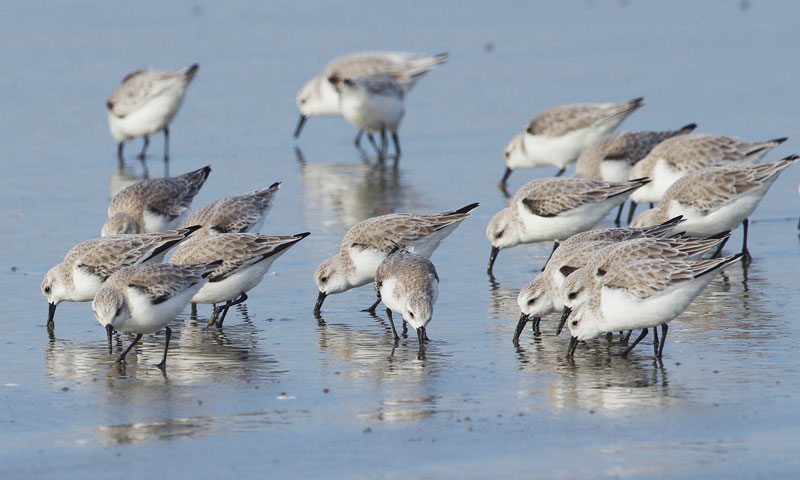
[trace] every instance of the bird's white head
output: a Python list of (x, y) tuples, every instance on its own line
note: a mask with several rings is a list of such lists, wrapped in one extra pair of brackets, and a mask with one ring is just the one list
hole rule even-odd
[(92, 309), (95, 316), (99, 323), (104, 326), (109, 325), (115, 326), (126, 320), (130, 315), (129, 309), (124, 297), (120, 292), (113, 288), (104, 285), (97, 293), (92, 303)]
[(554, 307), (551, 295), (546, 286), (546, 280), (544, 275), (541, 274), (533, 280), (527, 283), (521, 290), (517, 298), (517, 302), (521, 312), (529, 317), (540, 317), (551, 312)]
[(492, 246), (501, 249), (513, 247), (520, 243), (520, 239), (517, 225), (514, 219), (513, 213), (510, 207), (506, 207), (498, 212), (490, 221), (486, 229), (486, 235)]

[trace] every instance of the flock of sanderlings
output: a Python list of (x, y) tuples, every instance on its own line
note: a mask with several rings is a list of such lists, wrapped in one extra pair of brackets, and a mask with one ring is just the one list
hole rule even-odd
[[(794, 155), (773, 163), (756, 163), (786, 138), (751, 143), (728, 136), (694, 133), (694, 123), (670, 131), (612, 132), (644, 102), (638, 98), (623, 103), (563, 105), (538, 114), (505, 147), (506, 170), (499, 185), (504, 195), (513, 170), (543, 166), (558, 167), (557, 176), (530, 181), (511, 196), (507, 207), (493, 216), (485, 231), (491, 245), (488, 272), (491, 277), (500, 250), (526, 243), (553, 241), (554, 249), (539, 275), (522, 287), (517, 299), (521, 312), (513, 340), (516, 345), (527, 323), (532, 322), (534, 335), (540, 334), (540, 319), (548, 313), (561, 313), (557, 334), (566, 325), (571, 333), (568, 356), (584, 341), (620, 331), (626, 344), (633, 330), (642, 331), (622, 354), (627, 355), (653, 328), (655, 357), (662, 355), (669, 322), (682, 313), (720, 271), (738, 261), (749, 262), (747, 220), (778, 175), (799, 158)], [(143, 335), (165, 330), (165, 347), (160, 367), (165, 368), (171, 334), (170, 323), (189, 303), (214, 305), (207, 324), (221, 329), (229, 308), (245, 301), (276, 259), (310, 233), (271, 237), (259, 233), (281, 184), (275, 183), (264, 189), (217, 200), (189, 214), (190, 205), (212, 170), (208, 166), (179, 176), (144, 180), (122, 190), (112, 199), (100, 237), (78, 243), (45, 277), (40, 287), (49, 304), (48, 327), (52, 331), (57, 304), (64, 301), (88, 302), (107, 335), (110, 355), (114, 332), (135, 334), (135, 339), (117, 358), (121, 363)], [(392, 311), (415, 329), (419, 343), (419, 358), (425, 358), (426, 332), (438, 294), (439, 275), (429, 258), (444, 239), (479, 205), (475, 203), (434, 215), (392, 214), (365, 219), (347, 230), (337, 254), (320, 264), (313, 276), (320, 293), (313, 311), (318, 319), (325, 297), (373, 282), (377, 297), (369, 312), (383, 302), (397, 343)], [(395, 166), (400, 158), (399, 128), (404, 112), (404, 97), (422, 75), (447, 60), (448, 56), (376, 51), (337, 58), (303, 86), (296, 99), (301, 115), (294, 135), (298, 138), (307, 119), (314, 116), (343, 116), (359, 129), (354, 142), (359, 149), (365, 133), (380, 162), (388, 160), (391, 137)], [(138, 137), (145, 139), (139, 158), (144, 159), (150, 135), (163, 130), (165, 161), (169, 155), (169, 124), (179, 109), (188, 86), (200, 67), (196, 66), (169, 72), (139, 70), (128, 74), (107, 102), (109, 127), (122, 163), (125, 141)], [(741, 254), (720, 256), (732, 228), (745, 228)], [(594, 228), (616, 208), (616, 228)], [(630, 201), (627, 227), (620, 227), (625, 200)], [(570, 163), (577, 161), (574, 178), (561, 177)], [(633, 217), (637, 204), (649, 203), (651, 208)], [(168, 263), (161, 263), (166, 253), (175, 247)]]

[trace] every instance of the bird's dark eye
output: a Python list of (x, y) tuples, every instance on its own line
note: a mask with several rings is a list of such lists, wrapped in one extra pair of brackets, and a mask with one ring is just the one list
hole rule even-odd
[(510, 156), (510, 151), (505, 151), (504, 154), (505, 158), (509, 158)]
[(576, 326), (578, 325), (578, 321), (576, 320), (575, 320), (571, 322), (572, 326)]
[(51, 287), (48, 286), (44, 288), (44, 292), (47, 294), (49, 294), (51, 291)]
[(416, 317), (414, 316), (413, 312), (409, 312), (410, 319), (411, 317), (412, 319)]
[(307, 100), (304, 98), (300, 100), (301, 105), (304, 105), (305, 104)]
[(534, 304), (535, 303), (537, 299), (535, 298), (530, 299), (527, 303), (528, 306), (529, 304), (529, 306)]
[(504, 230), (499, 230), (501, 231), (497, 232), (496, 237), (498, 239), (502, 238), (503, 234), (504, 234)]
[(568, 298), (571, 300), (573, 300), (577, 298), (577, 296), (580, 292), (580, 290), (576, 291), (575, 291), (568, 294)]
[(320, 278), (320, 282), (323, 283), (327, 282), (329, 277), (325, 276)]

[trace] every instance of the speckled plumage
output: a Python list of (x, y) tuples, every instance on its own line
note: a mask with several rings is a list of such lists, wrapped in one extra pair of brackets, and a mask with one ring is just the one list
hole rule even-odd
[(219, 199), (195, 211), (183, 222), (183, 226), (198, 225), (203, 227), (198, 234), (206, 234), (211, 232), (222, 233), (244, 233), (256, 231), (262, 224), (265, 216), (269, 213), (272, 203), (280, 188), (280, 182), (276, 182), (268, 188), (257, 190), (241, 195)]
[[(207, 167), (175, 177), (168, 177), (145, 180), (134, 184), (120, 191), (112, 200), (108, 208), (108, 216), (110, 220), (115, 218), (134, 223), (138, 228), (139, 232), (152, 233), (147, 221), (148, 216), (159, 219), (157, 223), (162, 223), (169, 226), (177, 221), (188, 209), (193, 199), (200, 189), (209, 175), (211, 168)], [(103, 226), (103, 236), (117, 233), (114, 229), (114, 219)]]
[(530, 121), (526, 129), (527, 133), (532, 135), (555, 136), (560, 136), (575, 130), (591, 127), (621, 117), (627, 116), (643, 104), (642, 99), (638, 98), (631, 101), (619, 104), (608, 103), (588, 104), (572, 104), (555, 107), (540, 113)]
[(134, 71), (126, 75), (120, 85), (112, 94), (107, 103), (108, 110), (117, 117), (124, 117), (144, 106), (151, 100), (177, 84), (185, 84), (189, 82), (197, 71), (196, 66), (172, 71), (158, 71), (142, 69)]

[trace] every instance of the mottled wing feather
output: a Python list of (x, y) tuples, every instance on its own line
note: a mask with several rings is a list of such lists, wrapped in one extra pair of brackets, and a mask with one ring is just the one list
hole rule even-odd
[(377, 248), (381, 251), (389, 253), (396, 245), (404, 246), (432, 234), (438, 230), (464, 218), (466, 214), (436, 215), (427, 216), (407, 214), (390, 214), (365, 220), (353, 226), (346, 234), (341, 245), (341, 252), (345, 253), (351, 248)]
[(161, 303), (176, 295), (202, 280), (203, 266), (190, 267), (165, 264), (148, 264), (139, 267), (123, 278), (129, 288), (135, 289), (151, 299), (154, 304)]
[(108, 102), (109, 109), (117, 117), (124, 117), (135, 111), (162, 93), (165, 89), (169, 88), (177, 81), (183, 81), (184, 71), (180, 70), (172, 72), (159, 72), (147, 70), (138, 70), (127, 75), (120, 86), (114, 91)]
[(679, 282), (694, 279), (690, 262), (659, 259), (650, 259), (626, 264), (620, 268), (616, 268), (607, 272), (603, 279), (604, 287), (623, 289), (642, 299), (650, 297), (664, 290), (672, 284)]

